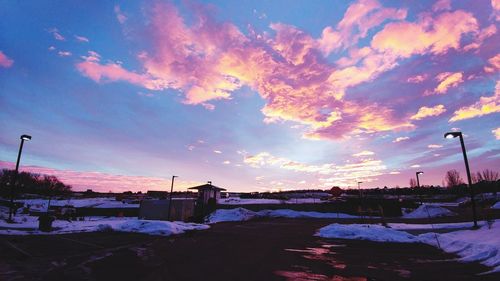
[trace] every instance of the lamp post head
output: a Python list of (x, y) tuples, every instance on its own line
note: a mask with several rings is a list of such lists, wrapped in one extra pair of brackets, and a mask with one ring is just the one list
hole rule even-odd
[(364, 183), (362, 182), (356, 182), (359, 184)]
[(462, 135), (462, 133), (460, 132), (448, 132), (444, 134), (444, 138), (445, 138), (449, 139), (458, 137)]
[(424, 174), (424, 172), (420, 171), (416, 172), (417, 175)]
[(20, 139), (23, 140), (28, 141), (29, 139), (30, 141), (32, 137), (29, 135), (24, 134), (22, 135), (21, 135)]

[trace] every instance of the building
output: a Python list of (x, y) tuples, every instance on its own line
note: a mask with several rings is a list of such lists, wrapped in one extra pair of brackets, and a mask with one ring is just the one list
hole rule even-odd
[(187, 189), (192, 190), (197, 190), (198, 192), (198, 201), (202, 204), (208, 204), (208, 203), (210, 199), (215, 199), (215, 202), (219, 199), (221, 198), (221, 191), (226, 191), (226, 189), (222, 188), (212, 185), (212, 181), (210, 181), (206, 184), (189, 188)]

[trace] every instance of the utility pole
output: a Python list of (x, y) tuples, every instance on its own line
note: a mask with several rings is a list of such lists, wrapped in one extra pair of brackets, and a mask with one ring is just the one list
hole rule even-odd
[(174, 179), (179, 176), (177, 176), (174, 175), (173, 177), (172, 175), (171, 186), (170, 196), (169, 203), (168, 218), (169, 222), (171, 217), (172, 201), (173, 191), (174, 183)]

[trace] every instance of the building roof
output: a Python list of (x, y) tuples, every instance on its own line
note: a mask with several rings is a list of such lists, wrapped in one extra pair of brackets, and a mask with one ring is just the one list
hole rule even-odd
[(187, 189), (199, 190), (210, 189), (214, 189), (218, 191), (225, 191), (226, 189), (215, 186), (211, 184), (207, 184), (209, 183), (202, 185), (189, 188)]

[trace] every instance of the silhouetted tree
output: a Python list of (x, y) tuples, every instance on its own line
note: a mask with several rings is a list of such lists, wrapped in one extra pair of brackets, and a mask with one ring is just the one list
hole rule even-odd
[(475, 176), (476, 180), (476, 182), (480, 182), (484, 181), (489, 182), (497, 181), (499, 178), (499, 173), (488, 169), (486, 169), (481, 172), (477, 172)]
[(464, 183), (458, 171), (454, 169), (446, 172), (445, 178), (446, 186), (450, 188), (453, 187), (458, 186)]
[(49, 196), (64, 194), (70, 192), (72, 187), (61, 182), (57, 177), (50, 175), (43, 175), (26, 172), (20, 172), (17, 177), (16, 184), (14, 181), (15, 170), (3, 169), (0, 173), (0, 192), (4, 195), (10, 194), (10, 189), (14, 184), (14, 191), (17, 193), (28, 193), (46, 195), (51, 195)]
[(413, 188), (417, 187), (417, 182), (415, 178), (411, 178), (409, 182), (410, 187)]

